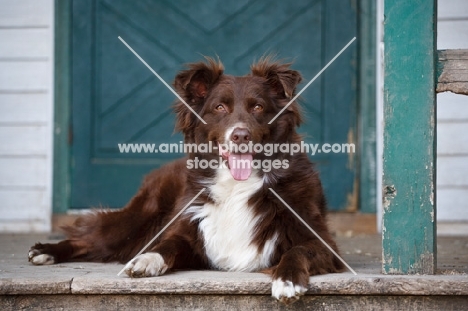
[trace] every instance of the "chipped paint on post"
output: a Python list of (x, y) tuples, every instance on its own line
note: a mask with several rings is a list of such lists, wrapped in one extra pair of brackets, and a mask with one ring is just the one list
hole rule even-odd
[(385, 77), (384, 96), (385, 100), (384, 113), (384, 155), (383, 198), (384, 204), (382, 232), (383, 236), (383, 272), (389, 274), (409, 274), (413, 273), (434, 274), (436, 269), (436, 226), (435, 187), (436, 169), (432, 163), (436, 163), (436, 112), (435, 108), (436, 54), (436, 0), (411, 1), (403, 0), (387, 0), (385, 4)]

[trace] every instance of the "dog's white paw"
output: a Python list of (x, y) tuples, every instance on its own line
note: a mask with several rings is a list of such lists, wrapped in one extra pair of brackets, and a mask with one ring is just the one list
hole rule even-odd
[(55, 260), (53, 256), (48, 254), (41, 254), (41, 252), (40, 251), (35, 249), (31, 249), (28, 254), (28, 261), (35, 265), (50, 265), (55, 263)]
[(283, 281), (280, 279), (275, 279), (272, 284), (272, 296), (278, 300), (283, 303), (288, 304), (292, 303), (298, 300), (308, 289), (300, 285), (295, 285), (290, 281)]
[(168, 267), (165, 262), (162, 256), (158, 253), (145, 253), (138, 256), (128, 263), (125, 267), (125, 271), (127, 275), (133, 278), (144, 277), (150, 277), (157, 276), (161, 275), (165, 273)]

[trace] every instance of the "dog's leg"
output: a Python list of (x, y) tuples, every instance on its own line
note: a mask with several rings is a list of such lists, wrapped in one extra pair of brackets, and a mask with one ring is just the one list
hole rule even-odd
[(204, 267), (200, 254), (196, 254), (192, 246), (189, 241), (193, 242), (194, 238), (197, 234), (196, 228), (191, 226), (188, 222), (179, 227), (184, 228), (183, 232), (178, 230), (176, 224), (175, 230), (169, 233), (154, 247), (148, 252), (138, 256), (129, 262), (125, 267), (126, 274), (131, 277), (150, 277), (162, 275), (168, 270), (173, 269), (196, 269)]
[(30, 248), (28, 255), (30, 262), (36, 265), (42, 265), (53, 264), (72, 261), (95, 261), (99, 262), (120, 261), (124, 262), (129, 259), (136, 253), (133, 244), (134, 239), (140, 239), (137, 230), (142, 227), (144, 227), (144, 223), (137, 223), (133, 226), (124, 225), (129, 216), (124, 211), (109, 211), (107, 212), (99, 212), (78, 218), (72, 226), (65, 228), (65, 231), (68, 238), (58, 243), (37, 243)]
[[(334, 256), (319, 240), (313, 240), (293, 247), (282, 256), (278, 265), (272, 269), (273, 282), (272, 285), (272, 296), (285, 304), (289, 304), (299, 299), (307, 290), (309, 280), (309, 276), (336, 272), (340, 271), (343, 267), (342, 263), (337, 259)], [(328, 241), (331, 247), (336, 251), (337, 247), (330, 238)]]
[(185, 265), (178, 260), (185, 258), (189, 255), (191, 249), (188, 243), (182, 240), (176, 240), (172, 239), (163, 241), (149, 252), (141, 254), (129, 262), (125, 267), (126, 274), (131, 277), (152, 277), (162, 275), (168, 270), (177, 266), (180, 268), (187, 268), (191, 265), (188, 263)]
[(83, 254), (86, 248), (80, 245), (80, 241), (65, 240), (55, 244), (46, 244), (36, 243), (30, 250), (28, 256), (30, 262), (36, 265), (46, 265), (53, 264), (66, 261), (71, 258), (79, 256)]
[(112, 211), (102, 211), (83, 216), (77, 219), (73, 225), (64, 228), (68, 239), (55, 244), (44, 244), (38, 243), (30, 248), (28, 256), (30, 262), (36, 265), (41, 265), (52, 264), (76, 260), (79, 261), (90, 261), (105, 262), (116, 261), (125, 262), (131, 259), (139, 250), (147, 235), (155, 230), (151, 222), (155, 223), (153, 212), (146, 212), (142, 211), (143, 206), (148, 204), (147, 196), (145, 191), (140, 191), (130, 202), (128, 206), (122, 210)]

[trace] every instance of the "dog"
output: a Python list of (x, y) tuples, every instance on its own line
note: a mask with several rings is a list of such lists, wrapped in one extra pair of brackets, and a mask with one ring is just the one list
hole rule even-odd
[[(244, 76), (226, 75), (220, 59), (207, 58), (203, 61), (190, 64), (176, 76), (173, 86), (182, 99), (175, 102), (176, 130), (182, 132), (185, 144), (213, 144), (220, 147), (209, 152), (191, 151), (186, 157), (167, 164), (146, 176), (138, 192), (123, 209), (94, 211), (77, 219), (73, 225), (63, 228), (68, 238), (56, 244), (36, 244), (29, 250), (29, 260), (34, 266), (74, 261), (113, 262), (127, 263), (125, 273), (132, 278), (159, 276), (170, 270), (187, 269), (213, 269), (227, 271), (260, 271), (272, 276), (272, 296), (285, 303), (293, 302), (306, 292), (310, 276), (343, 271), (343, 265), (319, 240), (269, 189), (273, 190), (329, 245), (338, 253), (337, 246), (327, 226), (326, 217), (326, 202), (318, 174), (305, 153), (278, 153), (270, 154), (233, 150), (235, 146), (258, 144), (282, 144), (300, 143), (301, 137), (295, 130), (302, 122), (299, 104), (295, 101), (289, 105), (302, 78), (298, 71), (291, 69), (291, 65), (265, 56), (251, 66), (251, 72)], [(150, 246), (147, 251), (134, 258), (142, 248), (192, 200), (200, 191), (201, 193)], [(194, 166), (204, 160), (211, 164), (217, 161), (225, 164), (215, 168)], [(270, 170), (255, 168), (255, 163), (272, 163)], [(236, 167), (236, 158), (246, 165)], [(284, 107), (285, 109), (273, 122), (269, 123)]]

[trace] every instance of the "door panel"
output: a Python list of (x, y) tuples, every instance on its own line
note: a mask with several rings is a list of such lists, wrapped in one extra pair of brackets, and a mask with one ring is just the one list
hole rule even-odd
[[(275, 53), (279, 59), (294, 61), (293, 67), (301, 72), (304, 79), (301, 88), (356, 34), (356, 14), (348, 2), (319, 0), (281, 1), (188, 1), (142, 0), (138, 1), (116, 0), (82, 0), (73, 2), (72, 53), (72, 130), (73, 134), (72, 153), (72, 208), (96, 206), (122, 207), (136, 191), (145, 173), (182, 155), (172, 154), (119, 154), (117, 143), (179, 143), (183, 137), (173, 133), (174, 117), (170, 109), (174, 96), (118, 39), (120, 35), (169, 84), (185, 63), (201, 60), (203, 55), (220, 57), (228, 74), (242, 75), (247, 74), (251, 63), (266, 53)], [(353, 142), (356, 124), (356, 44), (352, 44), (301, 96), (306, 123), (300, 128), (306, 142), (327, 143), (340, 143)], [(311, 157), (320, 171), (331, 210), (341, 210), (349, 207), (354, 189), (355, 172), (354, 155), (324, 153)]]

